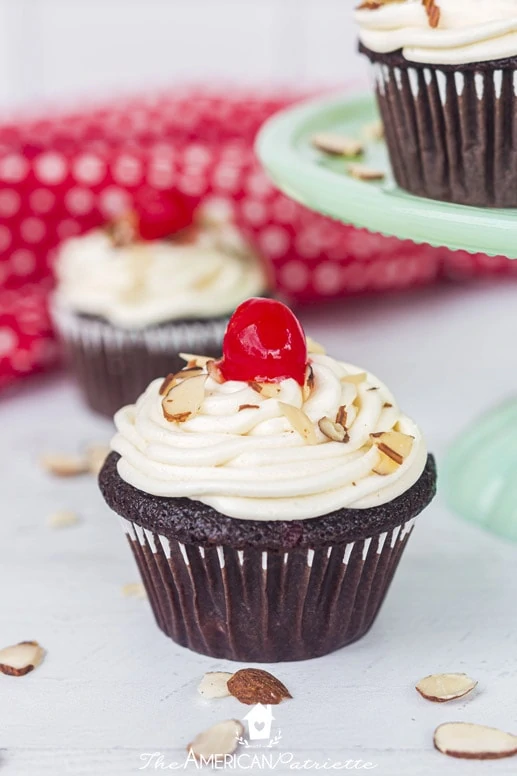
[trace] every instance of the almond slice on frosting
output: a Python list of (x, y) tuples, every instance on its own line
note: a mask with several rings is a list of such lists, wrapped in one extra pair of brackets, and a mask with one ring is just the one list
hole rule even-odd
[(367, 372), (359, 372), (361, 373), (349, 374), (344, 376), (340, 378), (340, 382), (345, 383), (349, 383), (357, 385), (367, 380)]
[(279, 401), (278, 405), (282, 412), (289, 422), (294, 430), (302, 437), (307, 444), (317, 444), (318, 441), (314, 426), (309, 417), (300, 409), (289, 404)]
[(312, 366), (309, 363), (306, 368), (304, 384), (302, 388), (302, 396), (304, 403), (309, 399), (313, 391), (315, 382), (314, 373)]
[(319, 354), (324, 355), (326, 354), (326, 350), (323, 345), (322, 345), (309, 336), (306, 336), (307, 350), (309, 354)]
[(463, 697), (472, 691), (478, 685), (476, 681), (464, 673), (446, 673), (444, 674), (436, 674), (428, 676), (422, 679), (415, 685), (415, 689), (426, 699), (433, 702), (445, 702), (457, 699)]
[(230, 719), (216, 724), (196, 736), (192, 742), (187, 746), (187, 751), (193, 754), (196, 759), (214, 757), (233, 754), (238, 746), (239, 740), (243, 734), (244, 730), (242, 725), (238, 720)]
[(477, 760), (499, 759), (517, 754), (517, 736), (502, 731), (498, 729), (477, 724), (462, 722), (454, 722), (440, 725), (434, 732), (434, 744), (436, 749), (449, 756), (459, 758)]
[(248, 384), (254, 391), (260, 394), (263, 398), (268, 399), (277, 397), (280, 393), (281, 389), (277, 383), (267, 383), (254, 381), (250, 381)]
[(329, 417), (324, 417), (319, 420), (318, 425), (321, 432), (330, 440), (338, 442), (345, 442), (347, 435), (346, 429), (339, 423), (332, 421)]
[(183, 381), (170, 388), (162, 400), (162, 408), (164, 416), (169, 422), (183, 422), (199, 412), (205, 396), (205, 385), (207, 378), (207, 374), (203, 374)]
[(207, 363), (213, 359), (213, 357), (208, 356), (185, 353), (179, 353), (179, 357), (186, 361), (188, 366), (194, 366), (205, 367)]
[(414, 438), (408, 435), (398, 431), (390, 431), (388, 432), (381, 432), (373, 433), (369, 436), (377, 446), (380, 452), (390, 458), (399, 465), (403, 464), (404, 459), (408, 457), (412, 449)]

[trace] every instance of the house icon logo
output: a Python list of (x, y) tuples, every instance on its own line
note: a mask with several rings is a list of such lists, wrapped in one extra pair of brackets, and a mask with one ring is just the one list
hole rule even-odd
[(249, 738), (251, 740), (265, 740), (270, 739), (272, 723), (274, 719), (270, 704), (266, 706), (260, 703), (255, 705), (252, 709), (244, 718), (247, 722)]

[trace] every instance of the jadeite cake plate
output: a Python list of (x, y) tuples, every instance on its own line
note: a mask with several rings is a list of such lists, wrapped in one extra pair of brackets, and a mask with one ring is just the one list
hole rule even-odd
[[(398, 188), (392, 175), (386, 147), (382, 140), (367, 141), (364, 135), (366, 126), (379, 119), (374, 97), (361, 94), (329, 97), (283, 111), (268, 121), (258, 137), (257, 150), (262, 163), (280, 190), (309, 208), (342, 222), (386, 235), (439, 247), (517, 258), (517, 210), (486, 209), (455, 205), (414, 196)], [(477, 419), (452, 445), (440, 469), (442, 490), (451, 508), (465, 519), (517, 543), (517, 426), (517, 398)], [(346, 173), (350, 160), (326, 154), (314, 148), (311, 140), (316, 133), (336, 133), (365, 142), (365, 152), (359, 161), (368, 167), (386, 173), (381, 182), (358, 180)]]

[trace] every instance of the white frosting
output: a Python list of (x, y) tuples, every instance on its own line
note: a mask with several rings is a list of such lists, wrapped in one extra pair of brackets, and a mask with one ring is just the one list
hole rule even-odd
[(163, 241), (140, 243), (126, 247), (114, 247), (108, 234), (101, 230), (93, 231), (84, 236), (68, 240), (61, 248), (56, 264), (57, 284), (56, 303), (75, 312), (99, 316), (120, 327), (136, 329), (172, 320), (200, 318), (204, 319), (228, 314), (246, 298), (262, 294), (268, 286), (265, 271), (260, 261), (239, 238), (237, 231), (228, 226), (223, 229), (203, 229), (194, 243), (182, 245)]
[[(425, 468), (427, 452), (421, 433), (413, 421), (401, 413), (388, 389), (372, 375), (358, 385), (340, 379), (360, 371), (356, 367), (338, 362), (325, 355), (315, 355), (311, 357), (315, 380), (311, 395), (304, 404), (301, 387), (291, 378), (280, 383), (279, 397), (265, 399), (246, 383), (233, 381), (220, 384), (208, 377), (205, 387), (205, 398), (199, 413), (184, 423), (169, 422), (164, 418), (159, 390), (163, 380), (155, 380), (135, 404), (121, 409), (114, 418), (118, 430), (111, 447), (121, 455), (117, 470), (124, 481), (147, 493), (167, 497), (187, 497), (202, 502), (231, 517), (259, 520), (287, 520), (317, 517), (344, 507), (367, 508), (389, 502), (408, 490), (419, 478)], [(412, 451), (395, 473), (385, 476), (374, 473), (380, 454), (370, 441), (371, 432), (399, 430), (414, 437)], [(279, 401), (301, 408), (315, 424), (318, 444), (307, 444), (282, 414)], [(317, 423), (323, 417), (335, 418), (339, 409), (344, 404), (347, 410), (348, 443), (334, 442), (320, 432)], [(238, 409), (245, 404), (259, 405), (258, 409)]]
[(360, 39), (367, 48), (376, 52), (385, 53), (403, 49), (404, 57), (410, 61), (433, 64), (462, 64), (502, 59), (517, 55), (517, 2), (513, 0), (435, 0), (440, 10), (440, 20), (437, 28), (431, 28), (422, 0), (402, 0), (402, 2), (390, 2), (377, 9), (356, 10), (355, 17), (360, 27)]

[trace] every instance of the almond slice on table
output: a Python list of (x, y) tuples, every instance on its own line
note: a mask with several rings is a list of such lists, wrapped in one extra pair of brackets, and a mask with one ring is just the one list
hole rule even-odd
[(384, 126), (381, 120), (378, 120), (365, 125), (362, 132), (365, 138), (370, 141), (378, 141), (383, 139), (384, 135)]
[(88, 464), (88, 470), (92, 475), (97, 476), (100, 472), (110, 451), (109, 445), (99, 444), (87, 446), (86, 453), (86, 457)]
[(363, 153), (364, 147), (360, 141), (354, 139), (337, 133), (327, 132), (321, 132), (314, 135), (311, 140), (313, 146), (319, 150), (331, 155), (337, 156), (356, 157)]
[(282, 412), (289, 422), (294, 430), (309, 444), (317, 444), (318, 440), (313, 423), (307, 415), (300, 409), (286, 403), (279, 401), (278, 405)]
[(199, 412), (205, 396), (205, 386), (207, 375), (203, 374), (173, 385), (168, 391), (162, 400), (162, 408), (164, 416), (169, 422), (183, 422)]
[(206, 367), (206, 365), (209, 361), (213, 360), (213, 357), (209, 356), (191, 354), (187, 353), (179, 353), (180, 358), (181, 358), (187, 362), (187, 366), (193, 366)]
[(24, 641), (0, 650), (0, 672), (7, 675), (18, 677), (26, 675), (39, 665), (42, 661), (45, 654), (44, 650), (37, 641)]
[(52, 453), (46, 453), (41, 456), (40, 461), (42, 467), (50, 474), (61, 477), (69, 477), (76, 476), (87, 473), (89, 470), (88, 462), (84, 456), (70, 454)]
[(322, 433), (329, 439), (336, 442), (345, 442), (347, 435), (346, 429), (339, 423), (332, 421), (329, 417), (324, 417), (319, 420), (318, 425)]
[(435, 702), (445, 702), (463, 697), (469, 693), (477, 686), (477, 682), (464, 673), (447, 673), (443, 674), (436, 674), (428, 676), (422, 679), (416, 684), (415, 689), (426, 699)]
[(122, 593), (124, 597), (140, 599), (144, 599), (147, 598), (147, 593), (144, 585), (140, 582), (134, 582), (132, 583), (128, 583), (122, 586)]
[(274, 398), (279, 395), (280, 391), (281, 391), (280, 386), (276, 383), (267, 383), (254, 381), (250, 381), (248, 384), (254, 391), (260, 394), (263, 398), (267, 399)]
[(199, 694), (208, 699), (218, 699), (231, 696), (231, 694), (228, 688), (228, 681), (232, 678), (233, 674), (226, 672), (207, 672), (203, 677), (198, 687)]
[(274, 676), (268, 672), (261, 669), (248, 668), (237, 671), (228, 681), (228, 688), (231, 694), (242, 703), (248, 705), (254, 705), (258, 703), (266, 705), (276, 705), (282, 702), (283, 700), (292, 698), (292, 696), (284, 685)]
[(364, 181), (382, 181), (385, 177), (385, 172), (371, 168), (366, 165), (358, 163), (348, 165), (347, 170), (350, 176), (356, 179)]
[(461, 722), (441, 724), (434, 732), (434, 744), (436, 749), (449, 756), (458, 758), (478, 760), (499, 759), (517, 754), (517, 736), (505, 732), (498, 729), (477, 724)]
[(238, 720), (230, 719), (216, 724), (196, 736), (192, 742), (188, 744), (187, 751), (192, 754), (198, 759), (203, 758), (207, 759), (211, 756), (215, 757), (233, 754), (237, 748), (240, 739), (244, 731), (242, 724)]
[(323, 345), (322, 345), (309, 336), (306, 336), (307, 350), (309, 354), (319, 354), (324, 355), (326, 354), (326, 350)]
[(61, 529), (70, 527), (79, 523), (80, 519), (77, 513), (67, 510), (63, 510), (53, 513), (48, 519), (48, 526), (53, 529)]

